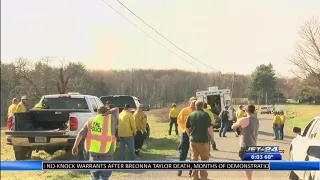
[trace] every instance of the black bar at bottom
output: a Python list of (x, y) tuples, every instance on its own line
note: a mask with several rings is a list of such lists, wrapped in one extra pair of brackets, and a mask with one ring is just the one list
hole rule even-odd
[(236, 170), (240, 169), (245, 170), (269, 170), (269, 162), (216, 162), (218, 163), (212, 162), (201, 162), (189, 163), (165, 162), (154, 163), (134, 162), (136, 163), (124, 162), (119, 163), (113, 162), (81, 162), (77, 163), (61, 162), (62, 163), (56, 162), (43, 162), (43, 170), (83, 170), (87, 169), (88, 170), (92, 169), (97, 170), (104, 170), (106, 169), (115, 170), (163, 170), (168, 169), (179, 170), (183, 169), (184, 170), (192, 170), (190, 169), (199, 170), (203, 169), (212, 170), (218, 169), (223, 170)]

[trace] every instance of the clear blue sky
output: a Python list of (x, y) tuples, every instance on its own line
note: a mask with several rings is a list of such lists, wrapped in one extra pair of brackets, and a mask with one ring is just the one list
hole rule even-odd
[[(43, 56), (54, 56), (66, 59), (70, 61), (83, 61), (88, 68), (101, 69), (154, 68), (158, 69), (167, 68), (177, 68), (197, 71), (199, 70), (209, 72), (211, 70), (188, 57), (164, 40), (141, 22), (114, 0), (106, 0), (113, 6), (144, 30), (171, 49), (196, 65), (197, 67), (189, 65), (156, 43), (129, 23), (106, 5), (100, 0), (1, 0), (1, 61), (10, 62), (16, 57), (23, 56), (35, 60)], [(192, 55), (207, 64), (223, 72), (235, 72), (245, 74), (249, 73), (258, 65), (264, 63), (273, 63), (278, 73), (287, 76), (291, 75), (290, 69), (294, 67), (288, 63), (287, 59), (293, 52), (294, 44), (299, 38), (298, 34), (299, 26), (306, 20), (314, 16), (320, 16), (320, 0), (303, 1), (299, 0), (245, 0), (241, 1), (231, 0), (203, 0), (199, 1), (189, 0), (122, 0), (129, 8), (172, 41)]]

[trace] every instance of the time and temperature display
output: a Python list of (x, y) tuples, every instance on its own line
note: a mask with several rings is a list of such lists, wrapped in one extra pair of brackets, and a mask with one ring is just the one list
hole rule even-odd
[(249, 146), (251, 147), (246, 147), (245, 151), (244, 160), (282, 160), (282, 156), (281, 153), (285, 152), (282, 150), (280, 150), (279, 146)]

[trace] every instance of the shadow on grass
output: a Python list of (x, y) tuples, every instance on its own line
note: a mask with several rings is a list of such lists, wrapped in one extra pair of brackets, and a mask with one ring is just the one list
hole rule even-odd
[[(274, 133), (272, 133), (264, 131), (259, 131), (258, 134), (260, 135), (269, 136), (273, 137), (274, 135)], [(295, 138), (291, 136), (286, 136), (285, 134), (284, 138), (291, 139)]]

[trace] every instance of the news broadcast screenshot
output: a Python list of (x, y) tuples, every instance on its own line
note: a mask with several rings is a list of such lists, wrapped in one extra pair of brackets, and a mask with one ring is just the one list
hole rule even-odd
[(214, 1), (190, 0), (39, 0), (1, 0), (1, 158), (0, 180), (148, 180), (152, 179), (161, 180), (288, 180), (320, 180), (320, 0), (299, 1), (289, 0), (276, 1), (258, 0), (235, 1), (227, 0)]

